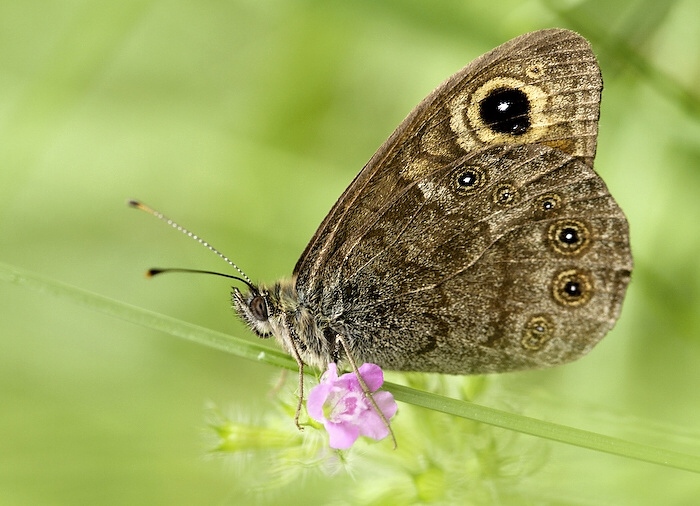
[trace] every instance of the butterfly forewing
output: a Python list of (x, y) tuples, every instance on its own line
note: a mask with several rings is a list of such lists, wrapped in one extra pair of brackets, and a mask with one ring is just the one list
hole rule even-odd
[[(488, 145), (507, 144), (545, 143), (580, 158), (591, 166), (595, 155), (600, 96), (602, 85), (599, 67), (588, 43), (582, 36), (566, 30), (552, 29), (526, 34), (510, 41), (478, 58), (439, 86), (416, 107), (375, 154), (343, 194), (320, 226), (295, 267), (300, 292), (312, 297), (317, 295), (327, 272), (337, 272), (344, 258), (344, 247), (358, 238), (365, 223), (373, 219), (373, 214), (410, 182), (435, 171), (455, 160)], [(498, 124), (487, 124), (480, 115), (480, 104), (489, 94), (508, 89), (524, 93), (529, 102), (529, 130), (504, 134)]]

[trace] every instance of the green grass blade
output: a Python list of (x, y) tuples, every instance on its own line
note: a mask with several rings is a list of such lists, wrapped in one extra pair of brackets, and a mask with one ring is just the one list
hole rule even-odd
[[(385, 383), (386, 389), (392, 392), (397, 400), (430, 409), (515, 431), (572, 445), (688, 471), (700, 473), (700, 457), (675, 452), (540, 420), (430, 393), (395, 384)], [(0, 280), (22, 286), (57, 297), (69, 300), (74, 303), (118, 318), (236, 355), (245, 358), (292, 370), (297, 370), (293, 359), (280, 351), (270, 349), (257, 343), (227, 335), (146, 310), (96, 294), (7, 265), (0, 263)]]
[(694, 472), (700, 473), (700, 457), (689, 455), (654, 447), (554, 423), (442, 396), (420, 391), (400, 385), (385, 383), (385, 388), (393, 393), (397, 400), (415, 405), (511, 430), (580, 447)]
[(157, 330), (194, 342), (252, 360), (258, 360), (276, 366), (294, 370), (298, 370), (294, 360), (283, 352), (252, 341), (239, 338), (198, 326), (103, 296), (14, 267), (0, 263), (0, 279), (44, 293), (69, 300), (81, 306), (149, 328)]

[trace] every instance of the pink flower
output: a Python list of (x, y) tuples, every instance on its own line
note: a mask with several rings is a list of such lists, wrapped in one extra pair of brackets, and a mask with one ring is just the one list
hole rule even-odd
[[(353, 371), (338, 377), (336, 363), (330, 363), (319, 384), (308, 393), (307, 410), (312, 418), (322, 423), (329, 434), (329, 446), (336, 449), (349, 449), (360, 435), (379, 440), (389, 435), (389, 428), (376, 411), (374, 407), (363, 392), (358, 379)], [(397, 411), (397, 405), (391, 393), (384, 391), (376, 392), (384, 382), (382, 369), (374, 364), (366, 363), (359, 367), (359, 372), (368, 388), (373, 394), (374, 399), (384, 416), (388, 421)]]

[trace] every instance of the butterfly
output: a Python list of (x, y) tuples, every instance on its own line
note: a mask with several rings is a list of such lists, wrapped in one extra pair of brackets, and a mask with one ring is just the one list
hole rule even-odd
[(301, 392), (304, 363), (322, 368), (332, 362), (373, 363), (390, 370), (467, 374), (493, 373), (552, 366), (574, 360), (587, 353), (616, 324), (632, 270), (628, 221), (594, 168), (602, 81), (597, 60), (586, 38), (565, 29), (546, 29), (522, 35), (486, 53), (443, 82), (415, 108), (371, 158), (330, 210), (298, 261), (291, 277), (271, 284), (255, 284), (243, 274), (246, 289), (232, 288), (233, 308), (259, 337), (274, 337), (299, 364)]

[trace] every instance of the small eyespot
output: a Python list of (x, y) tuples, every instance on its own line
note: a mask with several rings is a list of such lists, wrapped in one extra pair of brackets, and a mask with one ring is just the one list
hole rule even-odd
[(493, 200), (496, 205), (503, 206), (508, 206), (512, 205), (516, 202), (518, 194), (514, 186), (510, 184), (503, 184), (496, 189), (493, 194)]
[(525, 134), (530, 128), (531, 124), (530, 115), (530, 103), (527, 94), (518, 88), (501, 87), (492, 90), (479, 104), (479, 115), (481, 119), (493, 132), (518, 136)]
[(553, 223), (548, 229), (547, 238), (549, 243), (555, 251), (561, 254), (569, 256), (579, 254), (585, 250), (590, 244), (591, 233), (587, 225), (581, 221), (577, 220), (562, 220)]
[(553, 336), (554, 330), (554, 326), (550, 319), (545, 316), (539, 315), (530, 318), (523, 330), (521, 341), (522, 346), (529, 350), (538, 350)]
[(533, 63), (526, 68), (525, 74), (532, 79), (543, 79), (545, 70), (543, 63), (535, 62), (537, 63)]
[(453, 173), (453, 185), (458, 194), (469, 194), (474, 193), (485, 184), (485, 174), (482, 168), (478, 166), (468, 165), (460, 165)]
[(590, 275), (577, 269), (570, 269), (559, 273), (554, 279), (552, 285), (552, 293), (555, 301), (561, 305), (568, 307), (577, 307), (585, 304), (589, 301), (593, 294), (593, 287)]
[(561, 198), (557, 193), (552, 193), (543, 195), (537, 198), (535, 202), (535, 212), (539, 214), (550, 214), (550, 213), (558, 210), (561, 206)]
[(267, 321), (269, 318), (269, 316), (266, 299), (261, 295), (255, 295), (248, 305), (250, 312), (257, 320), (262, 321)]

